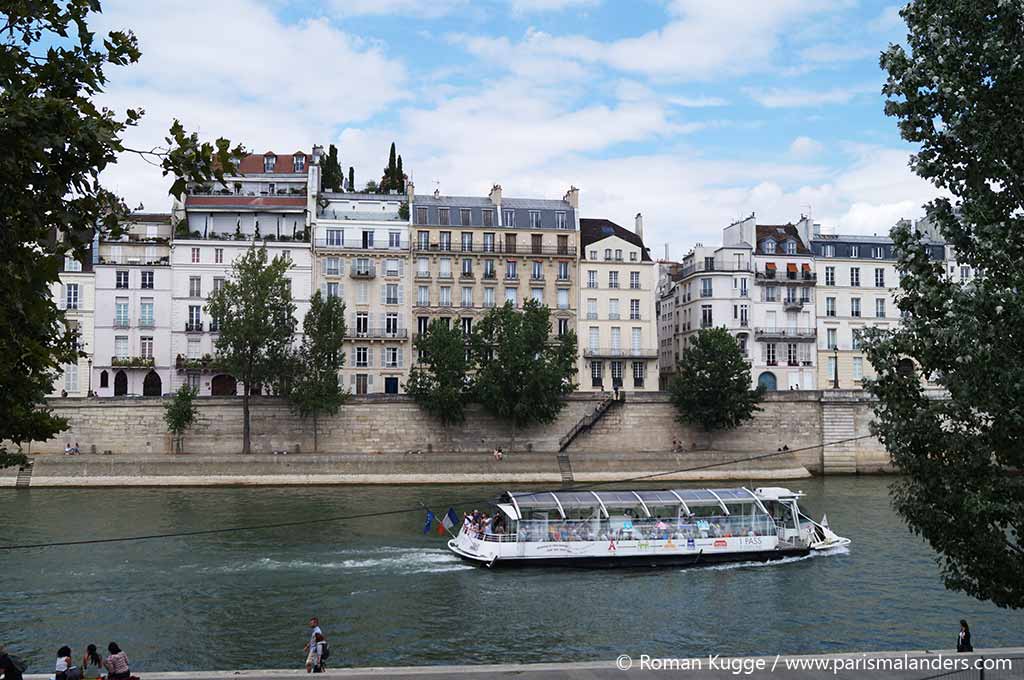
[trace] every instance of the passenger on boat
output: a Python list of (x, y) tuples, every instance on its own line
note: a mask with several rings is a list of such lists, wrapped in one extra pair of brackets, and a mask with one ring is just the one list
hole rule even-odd
[(108, 672), (108, 680), (129, 680), (131, 674), (128, 659), (126, 655), (115, 642), (110, 642), (108, 646), (109, 655), (104, 662), (104, 666)]

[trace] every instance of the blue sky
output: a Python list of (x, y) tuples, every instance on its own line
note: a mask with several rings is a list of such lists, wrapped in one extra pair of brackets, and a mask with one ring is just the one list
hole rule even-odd
[[(503, 185), (505, 195), (560, 197), (571, 183), (580, 187), (583, 216), (611, 218), (627, 226), (642, 211), (648, 243), (661, 255), (666, 242), (677, 259), (695, 242), (715, 243), (724, 224), (754, 212), (765, 221), (795, 220), (806, 210), (829, 231), (882, 234), (900, 217), (915, 217), (935, 192), (906, 169), (910, 148), (882, 112), (880, 51), (905, 34), (897, 4), (851, 0), (773, 0), (723, 3), (698, 0), (332, 0), (321, 3), (275, 0), (106, 1), (103, 26), (135, 29), (143, 54), (141, 64), (114, 72), (105, 102), (116, 107), (143, 106), (148, 116), (128, 142), (156, 146), (174, 116), (206, 136), (226, 136), (254, 150), (284, 152), (337, 143), (344, 166), (355, 165), (358, 184), (379, 176), (393, 139), (419, 192), (484, 194), (494, 182)], [(165, 210), (166, 182), (151, 168), (127, 158), (108, 178), (130, 203)]]

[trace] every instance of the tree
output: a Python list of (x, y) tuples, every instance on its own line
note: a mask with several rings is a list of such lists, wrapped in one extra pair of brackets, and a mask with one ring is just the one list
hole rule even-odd
[(371, 180), (366, 183), (364, 190), (365, 193), (379, 193), (380, 190), (378, 185), (375, 181)]
[(444, 426), (464, 422), (464, 408), (470, 397), (470, 384), (467, 377), (468, 367), (466, 352), (466, 339), (459, 328), (451, 328), (448, 323), (437, 319), (432, 322), (426, 331), (416, 339), (415, 348), (422, 358), (411, 369), (406, 390), (424, 410), (441, 421)]
[[(0, 204), (0, 247), (4, 260), (4, 293), (0, 298), (0, 436), (0, 442), (21, 443), (49, 439), (67, 425), (43, 404), (61, 365), (78, 362), (76, 339), (50, 295), (50, 287), (59, 281), (60, 264), (65, 256), (84, 258), (94, 229), (114, 235), (128, 211), (123, 201), (100, 182), (101, 173), (122, 153), (136, 153), (161, 166), (165, 175), (176, 177), (171, 189), (177, 195), (188, 181), (224, 180), (220, 171), (241, 148), (229, 151), (227, 140), (218, 139), (216, 145), (202, 144), (174, 121), (165, 147), (149, 150), (132, 150), (122, 143), (123, 132), (141, 119), (142, 110), (128, 109), (123, 114), (98, 106), (94, 100), (107, 84), (107, 68), (131, 65), (140, 57), (136, 39), (129, 31), (112, 31), (100, 37), (88, 29), (93, 14), (100, 12), (99, 2), (84, 0), (63, 1), (6, 2), (0, 21), (4, 40), (0, 53), (0, 174), (4, 197)], [(23, 463), (23, 455), (10, 453), (0, 444), (0, 467)]]
[(471, 359), (476, 368), (474, 399), (501, 418), (511, 421), (515, 429), (537, 423), (551, 423), (565, 406), (563, 397), (577, 388), (573, 379), (576, 372), (576, 335), (571, 331), (562, 336), (551, 338), (550, 309), (532, 299), (524, 303), (522, 312), (517, 311), (511, 303), (490, 310), (478, 323), (471, 337)]
[(289, 380), (287, 394), (293, 412), (304, 418), (312, 418), (314, 431), (314, 451), (318, 451), (318, 421), (321, 414), (335, 415), (348, 396), (338, 379), (338, 370), (344, 366), (345, 355), (342, 349), (346, 328), (344, 317), (345, 306), (341, 299), (336, 297), (323, 297), (318, 290), (312, 297), (310, 307), (304, 318), (302, 343), (295, 354), (293, 364), (296, 370)]
[(232, 277), (210, 296), (206, 305), (209, 315), (220, 322), (220, 332), (215, 345), (219, 364), (236, 378), (244, 383), (243, 402), (243, 454), (250, 454), (250, 397), (254, 386), (269, 386), (282, 378), (283, 368), (287, 366), (296, 324), (289, 282), (285, 276), (291, 261), (279, 255), (269, 262), (266, 248), (254, 246), (232, 264)]
[(355, 191), (354, 167), (350, 165), (348, 172), (348, 191)]
[(325, 191), (341, 191), (344, 184), (344, 175), (338, 159), (338, 150), (334, 144), (330, 144), (327, 154), (322, 163), (321, 178), (321, 182), (322, 186)]
[(701, 329), (681, 355), (676, 374), (668, 385), (672, 400), (679, 412), (677, 417), (680, 422), (699, 426), (707, 433), (734, 428), (753, 417), (754, 412), (761, 410), (757, 405), (764, 392), (764, 386), (750, 389), (751, 379), (750, 366), (733, 337), (723, 328)]
[[(1024, 4), (996, 1), (914, 0), (900, 11), (909, 28), (907, 47), (892, 45), (882, 54), (881, 65), (887, 72), (885, 113), (898, 119), (901, 135), (919, 149), (911, 159), (912, 170), (954, 197), (937, 199), (926, 205), (930, 223), (955, 251), (957, 260), (979, 274), (966, 284), (945, 275), (942, 264), (929, 257), (929, 239), (907, 222), (892, 230), (901, 276), (897, 304), (905, 320), (895, 332), (870, 334), (865, 351), (878, 376), (866, 386), (877, 399), (874, 429), (903, 476), (893, 486), (894, 506), (912, 531), (924, 537), (938, 553), (945, 585), (1004, 607), (1024, 607), (1024, 477), (1012, 474), (1024, 467), (1024, 304), (1019, 292), (1024, 288), (1024, 158), (1014, 140), (1024, 139), (1024, 74), (1018, 62), (1024, 49)], [(945, 399), (928, 399), (921, 378), (930, 377), (949, 393)]]
[(191, 428), (198, 413), (194, 400), (198, 393), (196, 389), (187, 385), (182, 385), (177, 391), (171, 400), (165, 404), (164, 419), (170, 433), (174, 435), (176, 453), (181, 453), (183, 449), (183, 439), (185, 431)]

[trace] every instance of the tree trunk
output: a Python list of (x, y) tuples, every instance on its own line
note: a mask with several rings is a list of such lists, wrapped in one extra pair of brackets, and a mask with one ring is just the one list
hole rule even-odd
[(249, 409), (250, 387), (248, 380), (245, 384), (243, 399), (243, 454), (250, 454), (250, 413)]
[(314, 452), (318, 452), (318, 416), (315, 412), (313, 415), (314, 435)]

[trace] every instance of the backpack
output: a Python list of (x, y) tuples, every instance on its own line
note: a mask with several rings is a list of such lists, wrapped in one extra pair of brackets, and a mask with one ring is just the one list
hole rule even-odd
[(322, 649), (320, 657), (321, 661), (327, 660), (330, 655), (330, 647), (326, 640), (323, 643)]

